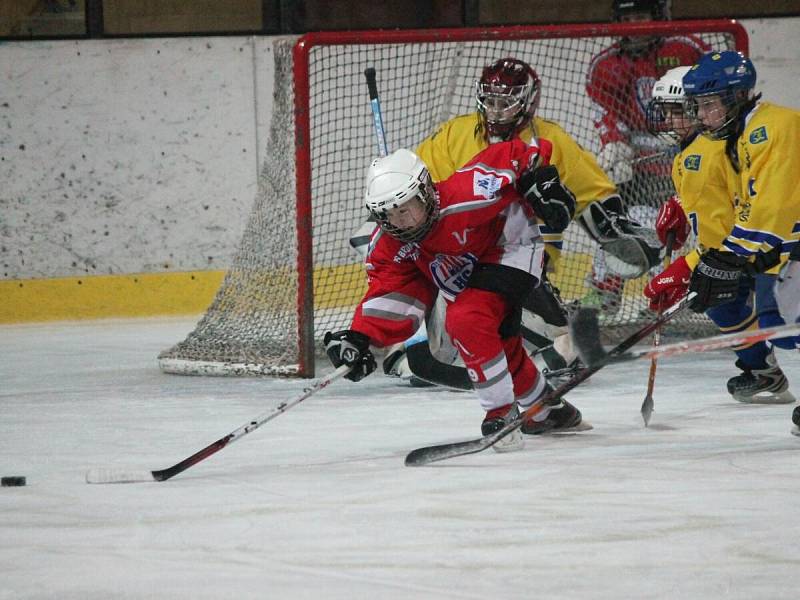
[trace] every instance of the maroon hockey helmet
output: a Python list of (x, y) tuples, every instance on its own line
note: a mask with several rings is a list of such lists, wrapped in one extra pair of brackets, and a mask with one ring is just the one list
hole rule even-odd
[(476, 98), (478, 110), (481, 115), (486, 136), (490, 142), (509, 140), (529, 123), (538, 107), (540, 98), (541, 82), (535, 70), (525, 62), (511, 58), (503, 58), (484, 68), (481, 77), (476, 83)]

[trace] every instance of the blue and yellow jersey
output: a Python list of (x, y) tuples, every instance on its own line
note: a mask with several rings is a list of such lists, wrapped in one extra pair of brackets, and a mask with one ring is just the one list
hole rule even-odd
[[(579, 145), (567, 132), (554, 122), (535, 117), (530, 124), (521, 131), (519, 137), (528, 144), (534, 138), (548, 140), (553, 145), (549, 163), (557, 167), (562, 183), (572, 191), (577, 200), (576, 215), (592, 202), (602, 200), (617, 193), (614, 185), (599, 166), (594, 156)], [(478, 112), (455, 117), (442, 125), (435, 133), (421, 142), (415, 151), (426, 164), (434, 181), (443, 181), (488, 146), (479, 128), (482, 121)], [(553, 265), (558, 259), (563, 243), (563, 234), (550, 231), (540, 223), (540, 229)]]
[(738, 187), (738, 201), (732, 230), (723, 243), (725, 248), (739, 255), (751, 256), (759, 252), (766, 252), (780, 244), (783, 264), (800, 238), (800, 111), (764, 102), (759, 104), (747, 115), (744, 130), (738, 139), (736, 147), (741, 170), (734, 178)]
[(726, 155), (724, 141), (714, 141), (702, 136), (697, 136), (674, 157), (672, 171), (672, 180), (681, 205), (691, 226), (697, 241), (697, 247), (686, 255), (687, 264), (693, 270), (698, 263), (700, 255), (710, 248), (721, 248), (724, 241), (733, 228), (735, 208), (735, 182), (732, 178), (733, 171)]

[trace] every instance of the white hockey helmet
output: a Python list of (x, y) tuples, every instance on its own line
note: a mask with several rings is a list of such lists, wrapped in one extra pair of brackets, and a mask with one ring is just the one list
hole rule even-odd
[(683, 106), (685, 97), (682, 81), (685, 74), (690, 70), (691, 66), (682, 66), (668, 70), (654, 85), (651, 98), (646, 111), (647, 128), (650, 133), (672, 143), (679, 143), (694, 127), (690, 125), (688, 117), (684, 116)]
[[(415, 242), (421, 240), (430, 231), (438, 216), (438, 202), (429, 172), (422, 160), (414, 153), (406, 149), (399, 149), (384, 157), (380, 157), (373, 160), (367, 172), (366, 183), (365, 204), (371, 215), (386, 233), (404, 242)], [(423, 221), (412, 227), (401, 228), (389, 223), (388, 211), (405, 205), (414, 200), (419, 200), (426, 216)]]

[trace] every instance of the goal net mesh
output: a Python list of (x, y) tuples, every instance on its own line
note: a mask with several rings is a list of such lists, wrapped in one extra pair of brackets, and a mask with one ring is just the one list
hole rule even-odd
[[(348, 242), (367, 217), (362, 201), (365, 170), (378, 151), (363, 71), (375, 67), (389, 149), (413, 148), (451, 116), (475, 111), (474, 83), (484, 66), (505, 55), (523, 59), (536, 69), (543, 83), (537, 116), (557, 122), (585, 148), (597, 155), (601, 147), (594, 123), (596, 112), (586, 92), (588, 70), (593, 58), (616, 41), (614, 36), (591, 34), (539, 39), (536, 28), (530, 27), (529, 39), (488, 39), (452, 41), (446, 33), (424, 32), (425, 41), (382, 42), (371, 36), (368, 43), (317, 43), (308, 48), (308, 106), (296, 106), (293, 53), (297, 38), (281, 37), (273, 40), (275, 66), (274, 109), (255, 200), (238, 252), (210, 307), (187, 338), (159, 355), (159, 364), (166, 373), (230, 375), (256, 374), (313, 376), (313, 357), (324, 332), (348, 328), (354, 307), (367, 288), (361, 259)], [(587, 281), (597, 247), (575, 222), (567, 229), (558, 270), (551, 277), (565, 302), (587, 301)], [(673, 193), (669, 179), (672, 156), (666, 148), (653, 147), (653, 152), (636, 159), (633, 195), (638, 205), (634, 216), (652, 227), (659, 204)], [(311, 220), (311, 276), (313, 280), (313, 304), (299, 302), (298, 245), (296, 187), (298, 153), (306, 152), (310, 165)], [(622, 338), (651, 316), (641, 292), (647, 278), (626, 281), (619, 305), (601, 313), (601, 323), (609, 343)], [(684, 310), (669, 327), (691, 335), (714, 331), (705, 317)], [(692, 33), (714, 49), (736, 48), (733, 34), (699, 28)], [(307, 109), (311, 125), (308, 140), (296, 141), (296, 114)], [(503, 34), (487, 30), (483, 37)]]

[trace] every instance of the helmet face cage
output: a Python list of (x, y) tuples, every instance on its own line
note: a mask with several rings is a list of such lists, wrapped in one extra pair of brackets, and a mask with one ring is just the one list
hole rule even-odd
[(683, 102), (666, 101), (659, 99), (652, 99), (648, 105), (646, 113), (646, 121), (648, 132), (660, 139), (670, 144), (680, 143), (690, 132), (696, 129), (696, 123), (685, 114)]
[(685, 113), (684, 106), (685, 96), (682, 83), (683, 76), (689, 71), (690, 67), (683, 66), (670, 69), (654, 85), (651, 99), (646, 112), (646, 123), (648, 131), (653, 135), (671, 144), (679, 143), (691, 133), (696, 130), (696, 123)]
[[(402, 201), (380, 209), (375, 209), (368, 206), (371, 217), (377, 222), (383, 231), (400, 241), (407, 243), (421, 241), (431, 229), (438, 218), (439, 209), (436, 194), (431, 180), (426, 169), (423, 175), (425, 179), (420, 182), (416, 196), (406, 196)], [(388, 211), (393, 208), (398, 208), (416, 200), (423, 206), (425, 213), (425, 218), (419, 225), (408, 228), (401, 228), (394, 225), (389, 221)]]
[(697, 64), (692, 67), (683, 79), (686, 97), (684, 108), (686, 113), (696, 124), (703, 134), (712, 139), (728, 139), (738, 126), (738, 120), (743, 108), (754, 101), (753, 89), (756, 82), (756, 73), (751, 61), (738, 52), (725, 51), (709, 53), (701, 57)]
[(535, 71), (525, 62), (509, 58), (499, 60), (485, 68), (480, 79), (475, 83), (475, 92), (477, 105), (490, 141), (501, 140), (505, 141), (510, 139), (529, 122), (538, 106), (540, 94), (540, 81)]

